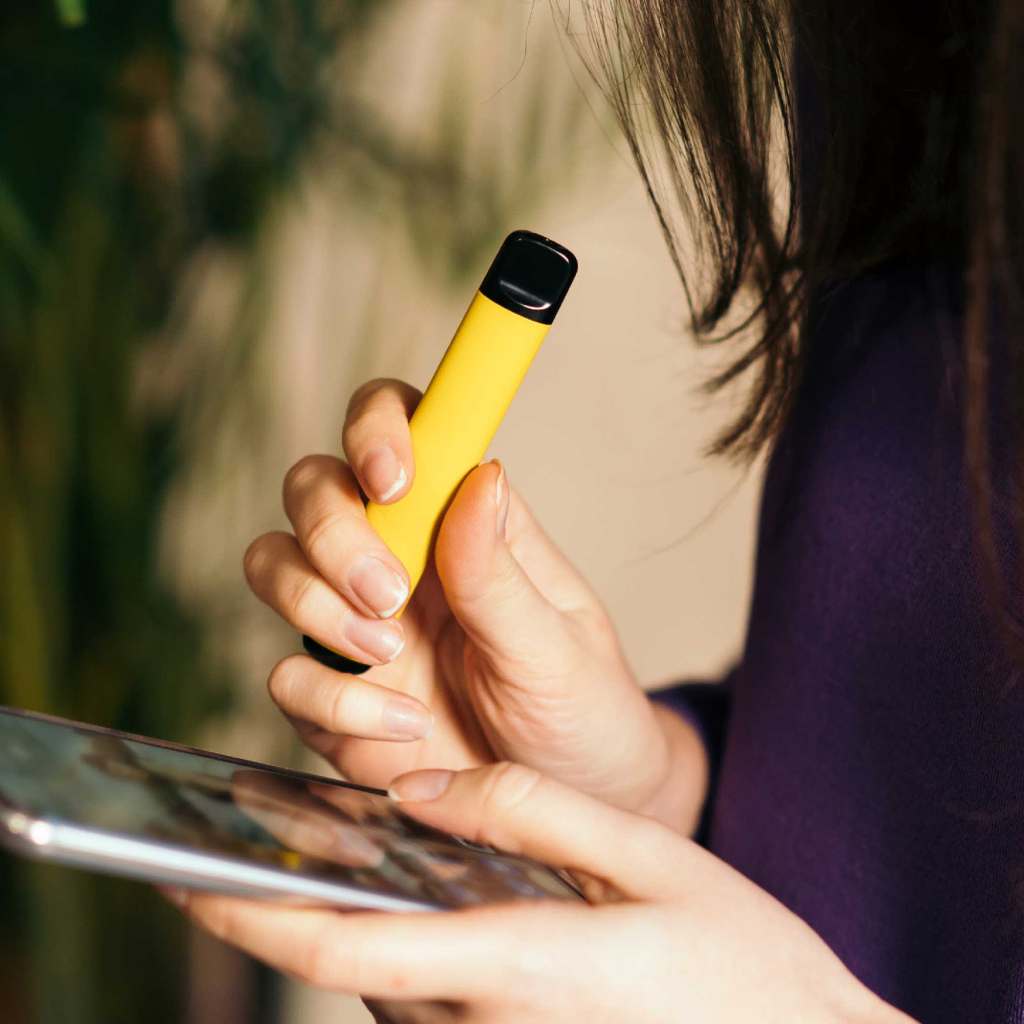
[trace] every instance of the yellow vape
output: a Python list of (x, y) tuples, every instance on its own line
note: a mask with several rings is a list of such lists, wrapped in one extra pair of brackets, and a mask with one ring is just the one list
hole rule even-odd
[[(390, 505), (367, 504), (367, 519), (408, 571), (411, 594), (425, 570), (442, 516), (464, 477), (480, 463), (564, 299), (577, 271), (577, 259), (564, 247), (540, 235), (520, 229), (506, 237), (472, 301), (409, 423), (416, 469), (409, 493)], [(305, 650), (327, 666), (355, 675), (369, 667), (339, 654), (304, 636)]]

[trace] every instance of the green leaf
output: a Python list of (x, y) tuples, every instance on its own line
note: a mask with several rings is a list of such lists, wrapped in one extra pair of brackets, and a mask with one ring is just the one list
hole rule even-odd
[(86, 22), (85, 0), (56, 0), (58, 16), (62, 24), (67, 27), (78, 27)]

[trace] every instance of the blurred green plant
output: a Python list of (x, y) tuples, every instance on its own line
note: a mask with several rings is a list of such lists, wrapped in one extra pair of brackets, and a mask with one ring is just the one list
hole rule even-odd
[[(458, 62), (458, 40), (442, 55), (433, 131), (416, 139), (393, 129), (355, 88), (379, 25), (403, 0), (146, 0), (139, 2), (57, 0), (53, 3), (5, 5), (0, 15), (0, 632), (0, 701), (145, 733), (183, 739), (230, 704), (232, 682), (207, 667), (202, 621), (159, 572), (161, 514), (170, 486), (190, 465), (185, 430), (202, 394), (223, 394), (251, 349), (251, 325), (259, 320), (259, 239), (272, 211), (311, 160), (329, 161), (339, 189), (359, 197), (367, 218), (400, 217), (426, 270), (448, 285), (463, 284), (518, 215), (544, 196), (588, 122), (582, 97), (572, 91), (559, 103), (544, 71), (536, 75), (523, 116), (495, 133), (504, 145), (483, 145), (465, 128), (466, 80)], [(55, 870), (6, 865), (0, 879), (4, 951), (0, 987), (5, 1019), (49, 1023), (184, 1020), (183, 933), (173, 915), (142, 901), (133, 886)], [(250, 270), (250, 288), (236, 327), (186, 381), (167, 380), (158, 402), (139, 396), (138, 369), (169, 314), (185, 267), (210, 247), (233, 252)]]
[(56, 0), (57, 11), (61, 21), (66, 26), (72, 27), (82, 24), (85, 20), (85, 9), (84, 0)]

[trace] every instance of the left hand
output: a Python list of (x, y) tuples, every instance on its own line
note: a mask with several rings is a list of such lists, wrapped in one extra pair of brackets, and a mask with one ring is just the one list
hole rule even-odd
[(431, 770), (408, 773), (394, 782), (392, 792), (412, 818), (510, 852), (571, 869), (579, 878), (592, 904), (554, 901), (514, 903), (452, 912), (396, 914), (289, 908), (205, 893), (176, 894), (188, 914), (212, 933), (291, 975), (314, 985), (387, 1002), (374, 1009), (380, 1020), (426, 1022), (564, 1022), (638, 1021), (722, 1024), (738, 1022), (908, 1024), (909, 1019), (863, 987), (807, 925), (762, 890), (692, 842), (652, 820), (611, 807), (520, 766), (505, 763), (455, 773)]

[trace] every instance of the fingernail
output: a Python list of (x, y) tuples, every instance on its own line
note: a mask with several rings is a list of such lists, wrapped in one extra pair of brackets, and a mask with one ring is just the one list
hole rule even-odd
[(344, 628), (346, 638), (377, 662), (391, 662), (398, 656), (404, 645), (404, 636), (401, 626), (393, 620), (374, 620), (358, 615), (352, 615)]
[(509, 508), (509, 490), (503, 464), (498, 460), (492, 460), (499, 466), (499, 471), (495, 485), (496, 520), (498, 536), (505, 540), (509, 539), (507, 531)]
[(391, 698), (385, 704), (383, 712), (383, 722), (386, 729), (395, 736), (410, 739), (419, 739), (428, 735), (433, 725), (433, 717), (427, 709), (415, 701), (403, 698)]
[(400, 778), (393, 783), (389, 790), (389, 795), (397, 802), (424, 802), (433, 800), (439, 797), (446, 791), (455, 775), (454, 771), (444, 770), (422, 770)]
[(349, 583), (357, 595), (381, 618), (388, 618), (400, 609), (408, 596), (408, 586), (401, 575), (376, 557), (367, 555), (356, 560), (349, 574)]
[(407, 479), (407, 475), (396, 454), (389, 445), (381, 445), (370, 452), (363, 462), (361, 475), (365, 484), (369, 489), (369, 497), (379, 502), (387, 501), (400, 491)]

